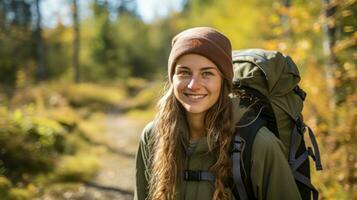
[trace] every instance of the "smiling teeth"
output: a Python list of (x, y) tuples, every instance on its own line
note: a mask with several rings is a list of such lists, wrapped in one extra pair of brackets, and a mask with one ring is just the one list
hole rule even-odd
[(204, 97), (206, 95), (186, 95), (189, 97), (195, 99), (199, 99)]

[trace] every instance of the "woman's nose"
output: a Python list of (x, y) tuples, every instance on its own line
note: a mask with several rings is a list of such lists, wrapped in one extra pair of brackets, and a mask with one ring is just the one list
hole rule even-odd
[(200, 78), (197, 76), (192, 76), (192, 77), (187, 87), (192, 90), (195, 90), (199, 88), (201, 83), (200, 82)]

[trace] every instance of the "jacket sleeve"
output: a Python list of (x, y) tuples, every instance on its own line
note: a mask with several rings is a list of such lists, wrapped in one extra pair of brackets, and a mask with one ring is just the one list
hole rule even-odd
[(148, 163), (149, 153), (148, 144), (150, 132), (152, 131), (152, 123), (149, 123), (143, 130), (136, 156), (136, 184), (134, 192), (134, 200), (144, 200), (147, 198), (148, 194), (148, 186), (149, 176)]
[(290, 167), (286, 158), (283, 153), (285, 149), (283, 145), (279, 139), (265, 127), (262, 127), (257, 134), (253, 144), (252, 155), (252, 163), (251, 176), (252, 180), (253, 190), (258, 200), (277, 200), (284, 199), (295, 200), (301, 199), (301, 197), (291, 171)]

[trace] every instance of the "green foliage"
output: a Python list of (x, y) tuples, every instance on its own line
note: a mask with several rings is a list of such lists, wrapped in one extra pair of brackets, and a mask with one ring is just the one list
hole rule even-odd
[(142, 89), (137, 93), (131, 98), (130, 99), (127, 106), (131, 108), (132, 110), (133, 108), (140, 109), (147, 109), (154, 106), (156, 103), (161, 93), (161, 85), (156, 83), (151, 83), (153, 84), (149, 85)]
[(337, 30), (336, 31), (339, 36), (334, 47), (334, 51), (341, 66), (339, 68), (334, 74), (336, 77), (336, 88), (338, 89), (337, 102), (339, 104), (343, 104), (354, 94), (356, 94), (356, 89), (355, 85), (357, 77), (357, 68), (356, 64), (357, 58), (356, 52), (357, 48), (357, 44), (356, 40), (357, 36), (356, 30), (357, 18), (357, 2), (354, 0), (342, 0), (336, 3), (337, 9), (335, 16), (331, 20), (335, 25)]
[(156, 59), (162, 46), (156, 47), (152, 45), (152, 40), (160, 41), (162, 39), (152, 35), (148, 26), (133, 13), (126, 11), (119, 13), (117, 19), (110, 18), (109, 8), (104, 5), (94, 5), (93, 9), (95, 10), (96, 16), (94, 19), (88, 19), (83, 22), (83, 29), (87, 34), (82, 37), (85, 39), (82, 44), (84, 46), (82, 56), (83, 63), (81, 73), (82, 77), (86, 80), (124, 79), (130, 76), (145, 77), (151, 77), (159, 71), (165, 58)]
[(17, 71), (26, 69), (31, 73), (33, 69), (33, 53), (34, 49), (32, 37), (32, 32), (30, 28), (31, 24), (32, 17), (31, 8), (33, 2), (21, 0), (17, 1), (0, 1), (0, 71), (0, 84), (3, 84), (13, 86), (16, 84), (16, 79)]
[(29, 47), (32, 46), (31, 35), (31, 31), (18, 27), (14, 27), (9, 30), (5, 30), (0, 28), (0, 73), (0, 84), (10, 85), (11, 86), (15, 86), (16, 80), (17, 71), (26, 69), (32, 73), (33, 71), (33, 65), (31, 52), (34, 50), (30, 48), (26, 48), (22, 51), (18, 51), (18, 49), (23, 49), (21, 48), (25, 46)]
[[(54, 177), (53, 180), (58, 181), (81, 181), (88, 180), (93, 177), (98, 167), (98, 163), (92, 153), (88, 152), (84, 155), (73, 157), (69, 156), (77, 153), (87, 147), (89, 141), (83, 136), (88, 134), (83, 132), (88, 129), (80, 129), (79, 126), (83, 120), (83, 113), (73, 110), (70, 99), (67, 99), (73, 94), (63, 92), (61, 86), (57, 86), (49, 83), (45, 86), (41, 85), (30, 89), (24, 88), (14, 92), (14, 99), (10, 100), (12, 106), (17, 109), (10, 109), (1, 105), (0, 110), (0, 193), (6, 195), (6, 199), (30, 199), (39, 192), (27, 187), (32, 185), (33, 180), (38, 179), (35, 177), (49, 176), (43, 180), (35, 182), (36, 187), (43, 187), (42, 184), (48, 183), (48, 177)], [(76, 95), (83, 95), (82, 99), (90, 99), (85, 102), (98, 101), (104, 106), (113, 105), (122, 97), (117, 96), (117, 88), (105, 88), (101, 86), (92, 87), (91, 85), (78, 85), (78, 88), (74, 87), (69, 87), (72, 92), (72, 88)], [(101, 95), (105, 95), (106, 100), (102, 101), (89, 97), (91, 92)], [(20, 185), (25, 187), (15, 188), (12, 187), (12, 182), (16, 185)], [(62, 159), (63, 154), (67, 156)], [(112, 92), (114, 97), (110, 96)]]
[(32, 192), (26, 189), (18, 188), (12, 188), (9, 192), (8, 196), (8, 200), (28, 200), (33, 199), (31, 198), (35, 195)]
[(59, 164), (55, 172), (54, 173), (54, 181), (69, 182), (78, 182), (87, 181), (91, 180), (98, 170), (99, 166), (100, 166), (97, 158), (94, 156), (83, 153), (73, 156), (68, 156), (63, 158)]
[[(62, 142), (63, 140), (63, 135), (65, 131), (61, 125), (55, 121), (37, 116), (35, 116), (33, 108), (30, 106), (20, 110), (20, 109), (10, 112), (4, 108), (2, 108), (1, 117), (3, 119), (1, 123), (0, 138), (1, 153), (0, 166), (5, 174), (16, 179), (21, 179), (22, 174), (31, 173), (37, 173), (50, 170), (54, 165), (54, 159), (56, 154), (63, 146)], [(31, 152), (31, 156), (28, 156), (29, 152)]]
[(111, 107), (115, 107), (125, 96), (125, 90), (119, 88), (113, 87), (106, 87), (94, 84), (86, 83), (83, 83), (75, 85), (64, 85), (59, 88), (59, 92), (68, 100), (69, 104), (75, 107), (84, 107), (89, 108), (93, 110), (104, 110)]
[(11, 182), (4, 177), (1, 177), (0, 175), (0, 193), (2, 200), (28, 200), (32, 199), (33, 196), (34, 198), (34, 188), (28, 187), (30, 188), (12, 188)]
[[(132, 7), (132, 3), (126, 2), (121, 4), (117, 9), (117, 13), (113, 13), (114, 7), (101, 2), (97, 5), (93, 5), (94, 16), (81, 21), (80, 40), (81, 47), (80, 56), (80, 75), (82, 80), (87, 81), (93, 81), (123, 78), (126, 78), (131, 75), (143, 77), (151, 77), (163, 68), (166, 64), (166, 56), (160, 56), (163, 48), (167, 51), (167, 45), (153, 46), (152, 41), (155, 40), (161, 42), (161, 40), (167, 38), (166, 33), (159, 30), (164, 37), (156, 36), (152, 34), (151, 28), (142, 21), (135, 13)], [(31, 36), (35, 30), (19, 25), (7, 26), (7, 20), (0, 20), (0, 56), (1, 60), (0, 65), (0, 83), (12, 86), (16, 85), (17, 78), (19, 72), (23, 73), (27, 83), (36, 80), (38, 63), (36, 55), (37, 48), (35, 38)], [(45, 53), (43, 56), (46, 69), (46, 79), (55, 80), (62, 78), (70, 80), (73, 72), (72, 65), (72, 53), (73, 29), (59, 22), (55, 28), (43, 28), (43, 33)], [(114, 14), (118, 16), (115, 18), (111, 17)], [(7, 11), (8, 7), (1, 7)]]
[[(124, 69), (126, 67), (131, 69), (130, 75), (138, 77), (148, 77), (148, 75), (152, 75), (155, 71), (157, 67), (156, 67), (154, 62), (151, 58), (153, 55), (153, 50), (151, 46), (147, 37), (148, 30), (147, 26), (138, 18), (134, 18), (130, 15), (122, 14), (115, 24), (115, 31), (116, 35), (120, 36), (119, 43), (120, 47), (125, 47), (119, 52), (122, 58), (126, 58), (128, 63), (121, 65)], [(131, 28), (135, 26), (135, 29)]]
[(72, 57), (72, 30), (62, 24), (58, 24), (56, 28), (52, 29), (49, 29), (44, 32), (44, 36), (46, 44), (46, 63), (48, 67), (47, 75), (47, 79), (58, 79), (58, 77), (64, 76), (71, 71), (72, 61), (71, 55)]
[[(262, 34), (262, 29), (267, 20), (266, 16), (271, 13), (271, 9), (267, 9), (268, 2), (255, 0), (251, 1), (234, 0), (222, 1), (209, 1), (204, 3), (200, 0), (195, 0), (193, 1), (189, 1), (181, 17), (184, 19), (185, 27), (198, 26), (211, 26), (218, 29), (227, 35), (230, 39), (234, 48), (236, 49), (256, 47), (261, 42)], [(257, 27), (257, 24), (262, 24), (262, 26)]]
[(10, 189), (11, 189), (12, 185), (11, 181), (4, 176), (0, 175), (0, 196), (5, 197), (3, 196), (7, 196)]

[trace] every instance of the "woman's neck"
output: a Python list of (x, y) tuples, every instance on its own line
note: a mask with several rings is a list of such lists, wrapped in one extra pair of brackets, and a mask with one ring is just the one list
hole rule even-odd
[(206, 132), (204, 124), (204, 114), (197, 114), (187, 113), (187, 119), (190, 131), (190, 142), (194, 142), (198, 140), (200, 138), (205, 136)]

